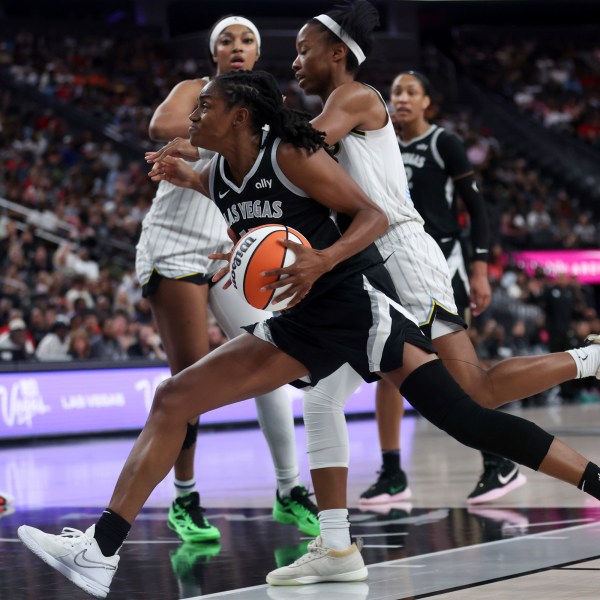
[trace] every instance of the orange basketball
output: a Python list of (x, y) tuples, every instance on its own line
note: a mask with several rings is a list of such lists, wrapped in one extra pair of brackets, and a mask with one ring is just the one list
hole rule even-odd
[(287, 248), (280, 244), (278, 240), (289, 240), (310, 247), (308, 240), (299, 232), (289, 227), (282, 225), (264, 225), (251, 230), (240, 239), (234, 248), (230, 265), (230, 276), (234, 287), (250, 305), (263, 310), (272, 311), (284, 310), (292, 299), (291, 297), (277, 302), (277, 298), (288, 286), (272, 290), (262, 291), (261, 288), (276, 281), (277, 277), (268, 277), (261, 275), (264, 271), (287, 267), (295, 263), (296, 257), (292, 249)]

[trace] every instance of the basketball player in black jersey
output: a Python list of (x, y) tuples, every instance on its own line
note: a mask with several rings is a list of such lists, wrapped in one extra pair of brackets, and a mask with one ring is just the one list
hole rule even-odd
[[(25, 525), (19, 528), (19, 536), (28, 548), (79, 586), (97, 597), (106, 597), (119, 562), (118, 552), (132, 524), (154, 487), (168, 474), (181, 448), (189, 418), (301, 379), (314, 384), (347, 362), (368, 381), (382, 377), (394, 384), (426, 418), (466, 445), (492, 450), (576, 485), (584, 485), (587, 493), (600, 498), (599, 468), (532, 423), (507, 413), (481, 408), (456, 384), (411, 316), (398, 303), (390, 276), (372, 242), (387, 229), (387, 218), (324, 149), (323, 136), (296, 113), (285, 108), (275, 79), (262, 72), (232, 72), (216, 78), (201, 91), (198, 108), (191, 114), (191, 141), (222, 155), (198, 173), (179, 160), (167, 156), (152, 166), (151, 178), (189, 187), (222, 201), (235, 191), (234, 204), (252, 202), (253, 210), (231, 224), (236, 236), (257, 224), (275, 223), (266, 206), (273, 201), (267, 187), (257, 187), (256, 173), (280, 186), (281, 215), (277, 221), (299, 228), (315, 248), (281, 242), (296, 251), (298, 261), (290, 267), (268, 271), (265, 275), (288, 276), (285, 280), (264, 286), (269, 289), (291, 285), (280, 297), (292, 297), (290, 310), (260, 323), (161, 384), (156, 391), (149, 417), (123, 468), (107, 510), (85, 533), (67, 528), (58, 537)], [(339, 551), (326, 544), (327, 529), (321, 535), (309, 545), (308, 555), (268, 575), (268, 582), (279, 585), (366, 579), (367, 571), (356, 544)], [(333, 476), (318, 497), (321, 511), (332, 512), (345, 505), (345, 492)], [(343, 235), (332, 223), (331, 215), (318, 204), (350, 218)], [(234, 206), (227, 201), (221, 203), (221, 210)]]
[[(457, 308), (460, 315), (468, 322), (470, 309), (476, 317), (487, 308), (491, 300), (491, 291), (487, 275), (487, 263), (489, 250), (489, 231), (485, 203), (478, 189), (473, 170), (461, 141), (453, 134), (427, 121), (426, 112), (431, 100), (431, 87), (429, 81), (422, 73), (407, 71), (397, 75), (392, 84), (390, 102), (399, 131), (398, 139), (414, 205), (425, 221), (425, 229), (438, 243), (448, 263)], [(467, 500), (468, 504), (477, 504), (496, 500), (525, 483), (526, 479), (513, 462), (488, 452), (483, 452), (483, 473)], [(383, 459), (383, 466), (378, 482), (363, 495), (371, 496), (386, 493), (394, 483), (396, 470), (385, 469), (389, 454), (400, 448), (398, 423), (404, 413), (404, 402), (387, 399), (385, 392), (386, 385), (382, 384), (383, 391), (378, 399), (377, 420)], [(461, 237), (456, 192), (463, 201), (470, 216), (471, 260), (467, 262)], [(397, 396), (394, 389), (391, 397)]]

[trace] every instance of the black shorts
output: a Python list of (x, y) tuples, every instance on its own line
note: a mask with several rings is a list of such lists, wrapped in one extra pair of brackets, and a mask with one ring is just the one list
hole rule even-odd
[(349, 276), (333, 288), (292, 310), (246, 328), (249, 332), (263, 340), (271, 343), (303, 364), (311, 374), (306, 383), (312, 386), (335, 371), (347, 362), (368, 382), (379, 379), (377, 372), (392, 371), (402, 366), (404, 343), (409, 343), (431, 353), (435, 352), (430, 341), (423, 333), (414, 318), (401, 307), (389, 274), (383, 265), (379, 264)]

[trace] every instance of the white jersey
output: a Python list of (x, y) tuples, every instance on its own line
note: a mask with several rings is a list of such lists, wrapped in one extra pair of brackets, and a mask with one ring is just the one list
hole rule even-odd
[[(361, 188), (365, 191), (366, 195), (384, 211), (390, 224), (385, 233), (376, 240), (376, 245), (384, 259), (403, 307), (411, 313), (429, 336), (437, 337), (438, 332), (430, 330), (436, 318), (451, 323), (451, 330), (462, 327), (462, 319), (458, 316), (447, 262), (437, 243), (425, 232), (423, 219), (413, 205), (403, 161), (390, 116), (383, 128), (371, 131), (352, 131), (340, 140), (336, 155), (340, 164)], [(438, 335), (448, 333), (446, 329)]]
[[(196, 191), (176, 186), (166, 181), (161, 181), (151, 207), (142, 224), (142, 233), (137, 247), (136, 270), (139, 281), (143, 285), (147, 283), (153, 271), (167, 278), (176, 279), (193, 275), (212, 275), (223, 265), (222, 261), (214, 261), (208, 258), (209, 253), (228, 251), (233, 245), (227, 234), (227, 226), (219, 210), (212, 200)], [(188, 164), (196, 171), (201, 170), (209, 159), (203, 156), (203, 160)]]
[(388, 121), (383, 128), (370, 131), (353, 130), (340, 140), (336, 157), (341, 165), (364, 191), (368, 197), (384, 211), (390, 224), (389, 228), (375, 243), (385, 259), (394, 251), (395, 244), (401, 235), (405, 235), (410, 231), (422, 231), (424, 222), (415, 208), (411, 199), (406, 174), (391, 119), (388, 116)]

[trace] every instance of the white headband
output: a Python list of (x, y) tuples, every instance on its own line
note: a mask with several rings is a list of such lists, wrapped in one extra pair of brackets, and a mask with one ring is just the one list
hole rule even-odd
[(357, 59), (359, 65), (365, 61), (366, 57), (363, 51), (353, 38), (343, 31), (339, 24), (326, 14), (322, 14), (313, 18), (320, 22), (344, 42)]
[(258, 55), (260, 55), (261, 38), (257, 28), (251, 21), (243, 17), (237, 16), (230, 16), (232, 17), (227, 17), (218, 22), (214, 27), (209, 42), (209, 47), (212, 54), (214, 55), (216, 51), (216, 45), (219, 35), (228, 27), (232, 25), (245, 25), (255, 36), (257, 45)]

